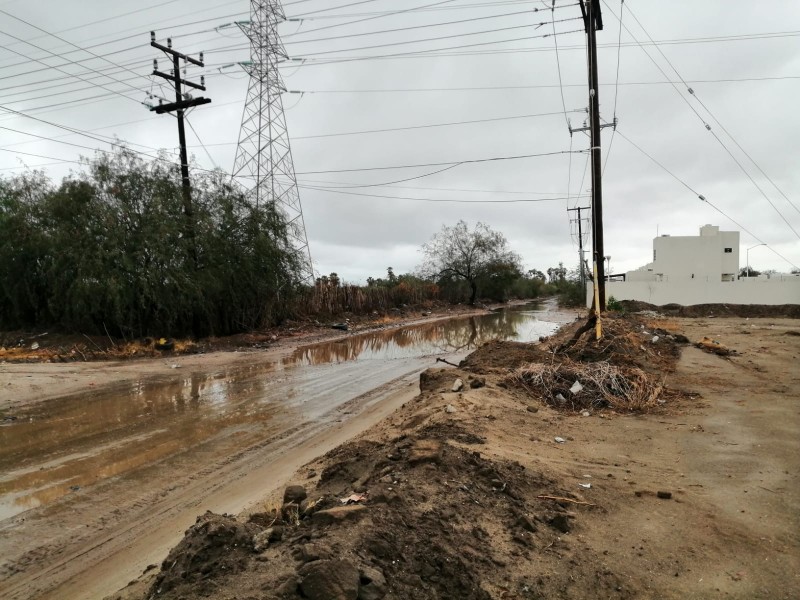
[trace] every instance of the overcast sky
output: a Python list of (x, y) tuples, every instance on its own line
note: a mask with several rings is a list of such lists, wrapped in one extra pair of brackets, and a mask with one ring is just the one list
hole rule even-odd
[[(315, 270), (355, 282), (384, 275), (387, 266), (406, 273), (420, 263), (419, 247), (446, 223), (481, 221), (504, 233), (529, 268), (577, 264), (577, 246), (571, 234), (567, 206), (588, 205), (589, 175), (584, 179), (586, 153), (588, 138), (582, 133), (569, 134), (563, 109), (575, 128), (583, 124), (587, 102), (585, 43), (579, 6), (572, 0), (551, 2), (510, 0), (291, 0), (284, 3), (287, 17), (306, 17), (280, 26), (288, 55), (296, 60), (281, 68), (289, 91), (284, 100)], [(800, 263), (800, 190), (797, 95), (800, 87), (800, 4), (795, 0), (752, 2), (724, 0), (626, 0), (620, 49), (620, 0), (603, 3), (604, 30), (598, 32), (601, 115), (607, 122), (619, 118), (619, 133), (603, 129), (605, 243), (614, 273), (648, 263), (655, 234), (695, 235), (705, 222), (736, 230), (737, 226), (630, 144), (629, 139), (751, 233), (741, 233), (742, 267), (746, 249), (763, 241), (770, 245), (750, 251), (752, 266), (789, 272), (790, 263)], [(163, 94), (150, 76), (153, 57), (166, 62), (149, 44), (150, 29), (188, 54), (205, 50), (206, 68), (190, 67), (187, 77), (197, 79), (204, 72), (211, 103), (190, 113), (189, 145), (199, 167), (232, 169), (248, 78), (235, 62), (249, 60), (246, 38), (230, 22), (248, 18), (248, 1), (167, 0), (136, 3), (89, 0), (0, 0), (0, 68), (0, 106), (98, 136), (117, 136), (137, 150), (177, 149), (177, 130), (173, 117), (151, 114), (141, 103), (149, 90)], [(0, 129), (0, 175), (8, 176), (38, 165), (56, 181), (78, 166), (70, 162), (93, 152), (57, 141), (108, 150), (109, 146), (25, 117), (0, 113), (0, 126), (44, 137), (38, 138)], [(466, 164), (403, 184), (377, 185), (430, 173), (433, 167), (321, 174), (317, 172), (470, 160), (564, 151), (554, 156)], [(353, 193), (435, 200), (527, 200), (514, 203), (452, 203), (360, 196)], [(334, 134), (465, 121), (483, 122), (349, 135)], [(785, 198), (743, 153), (743, 148), (789, 199)], [(688, 95), (680, 77), (694, 89), (696, 98)], [(756, 181), (750, 182), (728, 150)], [(678, 73), (648, 40), (648, 33)], [(387, 13), (427, 6), (401, 15)], [(370, 57), (336, 63), (331, 59)]]

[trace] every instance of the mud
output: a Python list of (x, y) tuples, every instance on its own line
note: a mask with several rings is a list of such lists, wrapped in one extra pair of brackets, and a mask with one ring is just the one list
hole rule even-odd
[[(238, 512), (262, 498), (305, 461), (367, 428), (415, 393), (417, 374), (441, 355), (456, 360), (492, 336), (534, 340), (553, 331), (557, 325), (541, 320), (543, 313), (521, 308), (475, 318), (427, 323), (407, 329), (379, 331), (301, 348), (242, 355), (227, 354), (229, 361), (204, 362), (202, 357), (182, 357), (166, 363), (90, 363), (91, 372), (104, 367), (114, 384), (90, 386), (88, 392), (38, 401), (29, 396), (15, 397), (16, 379), (2, 389), (0, 436), (0, 555), (0, 587), (11, 597), (95, 598), (111, 592), (164, 554), (201, 511)], [(55, 377), (47, 392), (60, 385), (58, 368), (74, 369), (75, 365), (3, 365), (11, 372), (44, 370)], [(157, 377), (149, 374), (148, 364), (156, 367)]]
[[(420, 380), (420, 393), (374, 427), (299, 469), (290, 481), (304, 485), (309, 498), (285, 506), (280, 490), (256, 509), (236, 517), (205, 515), (166, 560), (112, 597), (118, 600), (154, 598), (320, 598), (335, 599), (488, 598), (796, 598), (800, 589), (800, 460), (795, 449), (799, 423), (793, 390), (800, 382), (795, 364), (800, 350), (796, 337), (783, 335), (790, 325), (784, 320), (680, 320), (680, 333), (691, 340), (708, 334), (740, 349), (736, 357), (720, 357), (683, 344), (678, 355), (643, 352), (639, 362), (650, 377), (665, 359), (673, 364), (663, 374), (669, 386), (687, 393), (668, 398), (664, 411), (630, 416), (611, 409), (593, 410), (589, 416), (559, 412), (526, 390), (503, 387), (504, 380), (525, 350), (519, 345), (494, 353), (491, 367), (481, 366), (474, 354), (457, 368), (429, 369)], [(255, 525), (259, 531), (234, 547), (227, 541)], [(465, 383), (480, 378), (484, 385), (451, 391), (456, 377)], [(227, 534), (209, 536), (207, 523)], [(638, 322), (624, 333), (638, 335)], [(219, 552), (220, 538), (229, 553)], [(270, 540), (256, 548), (255, 540)]]

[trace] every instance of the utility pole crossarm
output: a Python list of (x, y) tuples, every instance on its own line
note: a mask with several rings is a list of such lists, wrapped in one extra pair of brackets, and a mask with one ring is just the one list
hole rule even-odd
[(177, 110), (184, 110), (193, 107), (211, 103), (211, 99), (205, 98), (192, 99), (192, 100), (162, 104), (151, 107), (150, 110), (159, 114), (170, 112)]
[[(206, 88), (204, 84), (204, 76), (201, 79), (201, 84), (197, 84), (188, 80), (180, 80), (185, 85), (202, 91), (206, 91)], [(177, 76), (161, 72), (162, 71), (154, 70), (152, 74), (159, 77), (175, 82), (177, 82), (178, 78)]]
[(172, 73), (168, 74), (158, 70), (157, 60), (153, 60), (154, 66), (153, 75), (163, 78), (173, 83), (175, 92), (175, 101), (170, 103), (162, 103), (160, 99), (158, 105), (150, 107), (150, 111), (162, 114), (175, 111), (177, 117), (180, 149), (181, 173), (186, 235), (190, 241), (193, 258), (196, 268), (198, 261), (197, 253), (194, 241), (195, 235), (195, 222), (192, 202), (184, 119), (186, 110), (192, 107), (210, 103), (210, 99), (202, 97), (195, 98), (183, 93), (182, 85), (205, 91), (204, 78), (201, 77), (201, 83), (197, 84), (186, 80), (181, 77), (181, 60), (200, 66), (204, 66), (202, 52), (199, 60), (188, 56), (172, 49), (171, 38), (166, 47), (155, 41), (155, 32), (151, 32), (151, 46), (163, 51), (172, 59)]

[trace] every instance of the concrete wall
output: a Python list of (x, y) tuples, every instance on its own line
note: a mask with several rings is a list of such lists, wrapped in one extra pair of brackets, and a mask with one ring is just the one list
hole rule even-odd
[(653, 261), (635, 271), (629, 271), (626, 275), (627, 281), (657, 281), (698, 280), (714, 282), (735, 280), (739, 269), (739, 232), (720, 231), (718, 226), (706, 225), (700, 229), (700, 236), (672, 236), (664, 235), (653, 239)]
[[(693, 280), (607, 282), (606, 287), (606, 297), (618, 300), (638, 300), (659, 306), (673, 303), (685, 306), (714, 303), (779, 305), (784, 304), (800, 304), (800, 276), (786, 276), (784, 277), (742, 279), (730, 282)], [(587, 307), (591, 305), (593, 290), (591, 282), (587, 286)]]

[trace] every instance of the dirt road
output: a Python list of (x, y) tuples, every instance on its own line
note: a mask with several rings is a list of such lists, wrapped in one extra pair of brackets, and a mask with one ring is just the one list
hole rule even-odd
[[(685, 346), (678, 361), (664, 359), (663, 382), (673, 391), (653, 413), (632, 416), (600, 408), (587, 414), (553, 409), (531, 393), (508, 382), (511, 363), (522, 364), (529, 352), (521, 347), (508, 354), (498, 346), (477, 352), (461, 369), (432, 370), (421, 382), (422, 393), (355, 440), (302, 468), (291, 480), (306, 485), (310, 499), (325, 498), (320, 516), (283, 526), (282, 537), (255, 552), (248, 539), (276, 517), (268, 511), (252, 522), (214, 517), (200, 523), (163, 565), (113, 597), (122, 600), (143, 600), (156, 587), (167, 600), (204, 593), (214, 598), (247, 597), (294, 598), (332, 582), (367, 590), (377, 598), (515, 598), (792, 599), (800, 597), (800, 410), (798, 404), (800, 340), (798, 320), (722, 318), (718, 319), (672, 319), (672, 324), (693, 340), (707, 335), (740, 352), (725, 358)], [(667, 356), (638, 328), (627, 337), (658, 363)], [(358, 489), (368, 492), (367, 505), (341, 508), (338, 499)], [(240, 532), (246, 542), (238, 552), (226, 544), (223, 532)], [(459, 392), (451, 389), (457, 376), (466, 384)], [(276, 493), (264, 507), (281, 506)]]
[[(418, 372), (432, 364), (435, 353), (458, 357), (486, 337), (511, 334), (521, 323), (531, 321), (530, 340), (555, 329), (551, 322), (540, 331), (535, 317), (513, 313), (441, 322), (337, 339), (313, 346), (244, 354), (223, 353), (200, 357), (180, 357), (169, 361), (75, 365), (12, 365), (5, 371), (17, 393), (5, 393), (0, 459), (0, 595), (4, 598), (102, 598), (137, 576), (151, 563), (161, 560), (199, 513), (207, 510), (235, 513), (257, 504), (303, 464), (374, 425), (417, 392)], [(60, 389), (82, 389), (82, 393), (46, 400)], [(35, 375), (35, 385), (18, 380), (27, 371)], [(64, 382), (60, 378), (65, 368), (71, 371)]]

